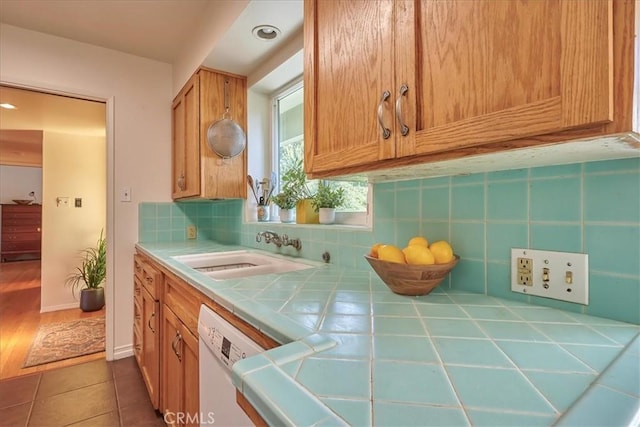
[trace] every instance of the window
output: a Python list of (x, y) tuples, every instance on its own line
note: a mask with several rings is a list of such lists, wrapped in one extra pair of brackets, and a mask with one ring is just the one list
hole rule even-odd
[[(275, 95), (273, 104), (274, 112), (274, 163), (280, 177), (304, 157), (304, 145), (303, 86), (301, 80)], [(337, 209), (336, 222), (344, 224), (357, 225), (368, 225), (369, 185), (365, 179), (359, 180), (355, 179), (347, 181), (341, 181), (331, 180), (326, 183), (330, 185), (342, 187), (345, 192), (345, 205)], [(311, 180), (309, 184), (310, 191), (315, 192), (317, 185), (317, 180)]]

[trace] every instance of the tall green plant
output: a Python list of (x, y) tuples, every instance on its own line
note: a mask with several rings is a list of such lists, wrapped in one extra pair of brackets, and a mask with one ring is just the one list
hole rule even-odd
[(294, 166), (287, 170), (282, 177), (282, 191), (285, 193), (291, 194), (298, 200), (308, 199), (313, 197), (313, 193), (309, 185), (303, 166), (303, 160), (299, 159), (294, 165)]
[(103, 231), (102, 231), (95, 247), (86, 248), (82, 252), (82, 261), (81, 266), (76, 267), (76, 271), (68, 276), (66, 280), (66, 284), (71, 287), (75, 296), (77, 289), (97, 289), (102, 285), (106, 277), (106, 242), (103, 236)]

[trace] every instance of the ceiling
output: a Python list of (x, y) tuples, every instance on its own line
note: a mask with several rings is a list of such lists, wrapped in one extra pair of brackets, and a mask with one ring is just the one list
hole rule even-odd
[(14, 88), (4, 86), (0, 86), (0, 102), (9, 103), (16, 106), (15, 110), (0, 109), (0, 129), (39, 130), (44, 130), (52, 132), (69, 133), (96, 136), (105, 136), (106, 120), (106, 112), (105, 103), (90, 101)]
[(0, 0), (0, 22), (32, 30), (79, 41), (169, 63), (173, 63), (178, 57), (179, 53), (194, 35), (206, 7), (224, 7), (224, 1), (193, 0), (164, 0), (160, 1), (140, 0), (27, 0)]
[[(173, 64), (178, 60), (182, 51), (197, 37), (199, 29), (208, 24), (205, 17), (215, 15), (217, 10), (222, 11), (229, 3), (236, 0), (9, 0), (0, 0), (0, 22), (32, 30), (91, 44)], [(211, 50), (202, 65), (242, 75), (248, 75), (292, 37), (302, 32), (303, 0), (252, 0)], [(278, 39), (268, 42), (255, 38), (250, 30), (263, 23), (278, 27), (282, 33)]]
[[(197, 36), (198, 29), (207, 24), (203, 17), (215, 15), (216, 8), (221, 10), (234, 0), (0, 0), (0, 22), (168, 63), (176, 63), (183, 49)], [(248, 76), (266, 62), (291, 39), (301, 38), (303, 15), (303, 0), (251, 0), (203, 62), (204, 66)], [(34, 129), (95, 135), (105, 135), (105, 119), (104, 104), (4, 87), (0, 87), (0, 102), (7, 102), (19, 106), (17, 110), (0, 109), (0, 129)], [(302, 55), (298, 52), (257, 83), (256, 89), (265, 92), (272, 91), (302, 74)], [(255, 26), (265, 24), (274, 25), (282, 31), (278, 39), (268, 42), (255, 38), (251, 31)]]

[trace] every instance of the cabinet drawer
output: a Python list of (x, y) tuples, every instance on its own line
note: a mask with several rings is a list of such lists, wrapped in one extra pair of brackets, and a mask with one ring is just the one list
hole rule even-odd
[(41, 212), (30, 212), (26, 213), (16, 212), (7, 212), (3, 210), (2, 217), (3, 224), (6, 223), (14, 223), (35, 224), (39, 224), (41, 220)]
[(4, 234), (27, 233), (33, 233), (35, 232), (40, 233), (40, 224), (24, 224), (21, 222), (16, 225), (3, 225), (2, 230), (3, 236)]
[(142, 283), (140, 279), (138, 277), (134, 276), (134, 300), (140, 303), (142, 299)]
[(143, 278), (142, 283), (144, 287), (149, 293), (153, 299), (157, 301), (162, 291), (163, 276), (161, 272), (153, 267), (148, 263), (142, 263), (143, 274)]
[(136, 254), (134, 256), (134, 273), (137, 278), (142, 281), (144, 276), (143, 275), (143, 259), (140, 255)]
[(29, 232), (27, 233), (8, 233), (10, 234), (4, 233), (2, 235), (2, 243), (9, 242), (22, 242), (33, 241), (40, 242), (40, 232)]
[(164, 287), (165, 285), (164, 302), (177, 316), (181, 320), (191, 333), (197, 336), (198, 332), (197, 328), (198, 326), (197, 319), (202, 299), (195, 290), (181, 280), (171, 276), (165, 275)]
[(2, 252), (40, 252), (40, 241), (25, 241), (21, 242), (17, 241), (8, 241), (2, 240)]
[(142, 296), (139, 297), (141, 298), (134, 298), (134, 328), (136, 328), (141, 332), (143, 328), (143, 317), (142, 300)]

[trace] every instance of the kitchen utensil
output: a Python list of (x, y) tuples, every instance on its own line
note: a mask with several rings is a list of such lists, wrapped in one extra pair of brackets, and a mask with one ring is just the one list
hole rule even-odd
[(225, 111), (221, 119), (211, 124), (208, 129), (207, 134), (207, 142), (212, 151), (222, 158), (232, 158), (240, 154), (246, 148), (246, 135), (241, 126), (230, 117), (229, 108), (229, 80), (225, 78), (224, 87), (224, 101)]
[(28, 205), (32, 203), (33, 201), (34, 200), (14, 199), (13, 202), (19, 205)]
[(438, 286), (447, 275), (455, 266), (459, 260), (459, 256), (455, 255), (454, 260), (446, 264), (422, 265), (415, 265), (395, 263), (374, 258), (370, 256), (365, 256), (365, 258), (380, 278), (394, 293), (413, 296), (420, 295), (425, 295), (429, 293)]
[(253, 179), (251, 175), (247, 175), (247, 181), (249, 185), (251, 188), (253, 194), (256, 201), (257, 204), (259, 202), (258, 197), (255, 188), (254, 184), (255, 184)]

